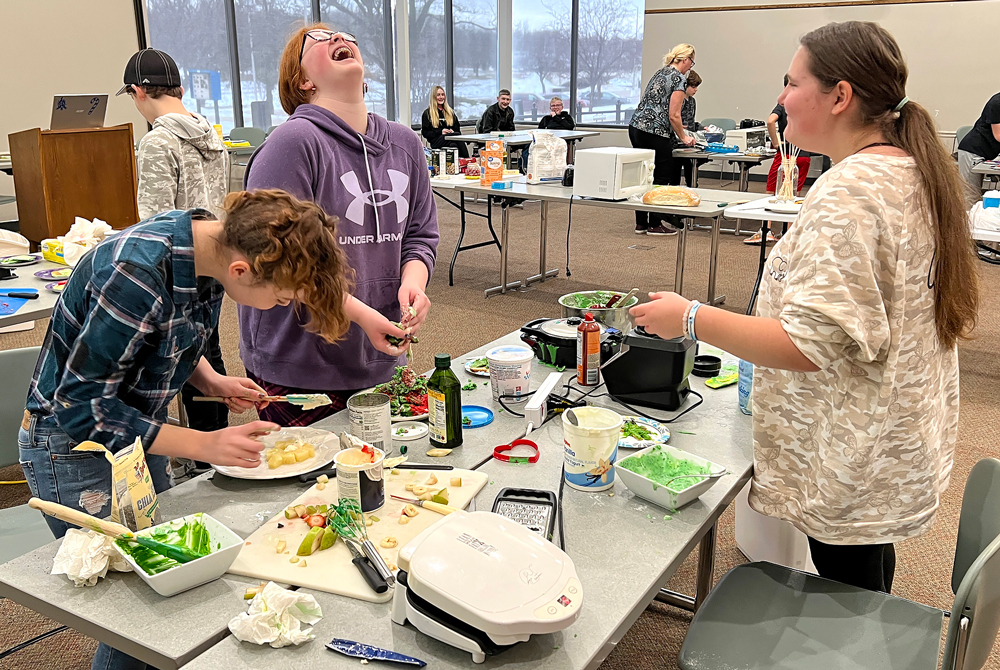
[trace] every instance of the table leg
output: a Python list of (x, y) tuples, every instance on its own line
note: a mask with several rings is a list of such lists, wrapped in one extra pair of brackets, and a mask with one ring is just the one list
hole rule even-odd
[(573, 139), (568, 141), (567, 164), (574, 164), (575, 160), (575, 147), (577, 140)]
[(718, 261), (719, 242), (721, 231), (721, 223), (722, 215), (720, 214), (714, 218), (711, 233), (711, 245), (708, 284), (708, 304), (717, 305), (724, 303), (726, 296), (724, 295), (716, 297), (715, 292)]
[(749, 188), (749, 172), (751, 167), (750, 163), (744, 162), (740, 162), (740, 172), (739, 191), (743, 192), (747, 192)]
[(539, 274), (528, 277), (524, 282), (524, 285), (529, 285), (536, 282), (543, 281), (547, 278), (558, 276), (558, 269), (554, 269), (546, 270), (547, 242), (548, 201), (543, 200), (541, 203), (540, 226), (539, 249)]
[(682, 226), (677, 237), (677, 254), (675, 274), (674, 292), (683, 295), (683, 290), (684, 261), (685, 259), (687, 230), (688, 226), (686, 221), (682, 220)]
[(767, 255), (766, 244), (767, 237), (770, 230), (770, 221), (763, 221), (760, 231), (761, 237), (761, 247), (759, 257), (759, 263), (755, 282), (748, 306), (747, 314), (752, 315), (765, 268)]
[(691, 158), (692, 168), (692, 188), (698, 188), (699, 182), (699, 160), (696, 158)]
[(699, 545), (699, 554), (696, 581), (696, 595), (693, 597), (664, 588), (655, 596), (655, 600), (691, 612), (697, 612), (714, 585), (714, 575), (716, 532), (716, 524), (713, 524), (702, 539)]
[(464, 191), (460, 191), (460, 234), (449, 267), (449, 287), (454, 285), (453, 277), (454, 273), (454, 266), (456, 262), (459, 251), (461, 249), (466, 229), (466, 220), (465, 197)]
[(509, 236), (509, 206), (507, 202), (504, 202), (501, 211), (501, 234), (500, 285), (486, 290), (484, 294), (487, 298), (498, 293), (504, 294), (509, 289), (514, 289), (519, 288), (523, 283), (519, 280), (507, 283), (508, 266)]

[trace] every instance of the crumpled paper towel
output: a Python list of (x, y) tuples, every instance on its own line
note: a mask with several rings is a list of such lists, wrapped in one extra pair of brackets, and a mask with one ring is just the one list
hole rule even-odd
[(101, 242), (112, 229), (110, 225), (97, 218), (89, 221), (81, 217), (75, 217), (75, 222), (63, 238), (63, 254), (65, 262), (73, 268), (81, 257), (89, 250)]
[(314, 624), (322, 618), (322, 611), (320, 606), (312, 595), (290, 591), (269, 582), (252, 600), (248, 611), (233, 618), (227, 625), (237, 640), (269, 645), (273, 648), (279, 648), (293, 644), (297, 645), (313, 639), (312, 628), (301, 629), (302, 624)]
[(77, 587), (96, 585), (99, 578), (105, 577), (109, 569), (120, 572), (132, 572), (129, 564), (114, 546), (113, 538), (88, 530), (69, 529), (55, 557), (51, 575), (66, 574)]

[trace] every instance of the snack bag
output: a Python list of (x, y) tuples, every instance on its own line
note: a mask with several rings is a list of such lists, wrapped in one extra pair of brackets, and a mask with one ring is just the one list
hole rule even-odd
[(536, 184), (546, 181), (561, 181), (566, 168), (567, 142), (547, 131), (531, 131), (532, 139), (527, 166), (527, 183)]
[(137, 437), (133, 445), (113, 454), (100, 444), (90, 441), (84, 442), (75, 447), (73, 451), (103, 451), (112, 468), (112, 507), (111, 520), (126, 526), (134, 532), (161, 523), (161, 516), (156, 495), (144, 456), (141, 440)]
[(489, 186), (494, 182), (503, 180), (505, 144), (503, 140), (495, 139), (486, 142), (480, 153), (480, 163), (481, 167), (480, 182), (480, 186)]

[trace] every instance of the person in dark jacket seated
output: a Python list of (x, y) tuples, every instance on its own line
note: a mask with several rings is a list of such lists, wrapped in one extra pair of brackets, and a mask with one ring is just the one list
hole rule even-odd
[(432, 149), (441, 149), (447, 147), (457, 147), (460, 157), (465, 158), (469, 157), (467, 146), (463, 143), (453, 143), (445, 141), (448, 135), (461, 135), (459, 118), (447, 101), (444, 88), (440, 86), (433, 86), (430, 93), (429, 107), (423, 112), (421, 134), (427, 141)]
[(559, 97), (553, 97), (550, 101), (550, 114), (542, 118), (539, 122), (538, 128), (546, 130), (565, 130), (569, 131), (574, 130), (576, 123), (568, 111), (564, 110), (563, 100)]
[(498, 131), (511, 132), (515, 131), (514, 120), (514, 112), (511, 106), (511, 92), (506, 89), (501, 89), (498, 95), (497, 102), (487, 108), (477, 124), (477, 133), (489, 133)]

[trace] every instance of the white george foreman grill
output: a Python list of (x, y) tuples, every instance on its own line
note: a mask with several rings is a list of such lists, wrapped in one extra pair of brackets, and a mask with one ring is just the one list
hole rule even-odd
[(584, 593), (572, 560), (554, 544), (516, 522), (492, 512), (467, 512), (459, 510), (443, 518), (404, 546), (398, 553), (399, 570), (392, 603), (392, 621), (401, 625), (408, 621), (418, 630), (441, 641), (469, 652), (476, 663), (536, 634), (552, 633), (566, 628), (578, 619)]

